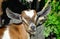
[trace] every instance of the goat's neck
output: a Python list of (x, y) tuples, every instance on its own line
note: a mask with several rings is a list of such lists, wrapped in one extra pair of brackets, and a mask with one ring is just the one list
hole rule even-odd
[(19, 25), (15, 25), (13, 24), (8, 27), (9, 29), (9, 31), (10, 39), (29, 39), (29, 34), (27, 33), (23, 24)]
[(0, 39), (2, 39), (3, 34), (5, 30), (5, 28), (1, 28), (0, 31)]
[(11, 28), (8, 30), (10, 30), (10, 34), (12, 38), (16, 39), (20, 38), (18, 39), (28, 39), (28, 33), (27, 33), (23, 24), (19, 25), (18, 26), (16, 25), (13, 26), (12, 24), (13, 27), (9, 27)]

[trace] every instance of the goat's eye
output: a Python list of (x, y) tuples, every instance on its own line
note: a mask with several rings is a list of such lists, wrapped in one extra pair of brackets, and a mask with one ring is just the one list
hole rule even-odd
[(29, 19), (27, 17), (24, 19)]
[(30, 20), (30, 18), (29, 17), (25, 17), (26, 20)]
[(40, 22), (43, 22), (45, 20), (40, 20)]

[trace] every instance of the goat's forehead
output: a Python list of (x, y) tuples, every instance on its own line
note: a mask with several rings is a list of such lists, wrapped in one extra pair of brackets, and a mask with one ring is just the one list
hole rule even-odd
[(33, 17), (35, 13), (34, 12), (36, 11), (32, 10), (25, 10), (24, 13), (31, 18)]

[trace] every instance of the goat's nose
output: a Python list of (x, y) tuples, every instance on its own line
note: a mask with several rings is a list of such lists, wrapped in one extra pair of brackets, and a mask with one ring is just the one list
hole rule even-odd
[(31, 29), (35, 31), (36, 26), (35, 28), (35, 26), (31, 26)]

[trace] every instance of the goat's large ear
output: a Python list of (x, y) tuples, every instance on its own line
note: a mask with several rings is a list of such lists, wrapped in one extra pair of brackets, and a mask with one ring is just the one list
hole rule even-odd
[(37, 15), (40, 16), (45, 16), (50, 12), (51, 8), (51, 6), (49, 4), (48, 7), (45, 9), (39, 12), (37, 12)]
[(41, 24), (46, 20), (45, 16), (50, 12), (51, 8), (51, 6), (49, 4), (48, 7), (45, 9), (37, 13), (37, 17), (38, 15), (36, 22), (37, 20), (37, 25), (40, 24)]
[(13, 12), (7, 8), (6, 11), (7, 16), (11, 19), (20, 19), (21, 15), (18, 14)]
[(22, 21), (21, 17), (22, 16), (18, 14), (13, 12), (7, 8), (6, 11), (7, 16), (14, 21), (11, 22), (16, 23), (20, 23)]

